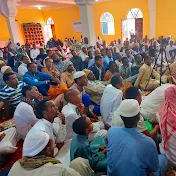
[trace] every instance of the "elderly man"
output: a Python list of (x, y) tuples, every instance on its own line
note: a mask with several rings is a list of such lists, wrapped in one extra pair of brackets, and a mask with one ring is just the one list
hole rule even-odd
[[(85, 175), (92, 176), (93, 172), (86, 160), (79, 158), (73, 161), (74, 163), (71, 163), (72, 168), (66, 167), (53, 157), (54, 153), (54, 147), (55, 143), (54, 142), (47, 133), (43, 132), (33, 132), (35, 133), (28, 134), (24, 142), (23, 147), (23, 157), (14, 164), (11, 169), (8, 175), (11, 176), (20, 176), (18, 175), (29, 176), (33, 175), (42, 176), (53, 176), (57, 175), (68, 176), (72, 175), (73, 176), (87, 176)], [(75, 162), (79, 165), (80, 169), (75, 168), (76, 169), (74, 170)], [(78, 170), (78, 172), (75, 171), (76, 170)]]
[(81, 58), (83, 62), (89, 57), (88, 54), (88, 52), (86, 46), (82, 46), (82, 48), (80, 49), (82, 49), (79, 55)]
[(74, 70), (73, 63), (71, 61), (67, 60), (64, 62), (63, 72), (64, 71), (61, 75), (61, 82), (67, 84), (67, 87), (70, 88), (74, 83), (74, 77), (73, 79)]
[(78, 89), (80, 92), (81, 96), (85, 94), (85, 91), (84, 86), (87, 86), (88, 82), (87, 78), (84, 72), (82, 71), (77, 71), (79, 72), (75, 72), (74, 75), (73, 74), (75, 84), (74, 84), (69, 88), (72, 89)]
[(123, 100), (119, 108), (119, 112), (122, 119), (124, 123), (124, 126), (120, 128), (114, 127), (110, 128), (108, 132), (108, 145), (107, 149), (108, 151), (107, 155), (108, 161), (108, 176), (120, 175), (127, 176), (129, 175), (142, 176), (153, 174), (157, 176), (159, 175), (164, 176), (167, 170), (168, 161), (165, 155), (158, 155), (156, 146), (153, 140), (147, 137), (143, 134), (138, 132), (137, 125), (140, 118), (140, 108), (139, 104), (137, 100), (129, 99), (131, 100)]

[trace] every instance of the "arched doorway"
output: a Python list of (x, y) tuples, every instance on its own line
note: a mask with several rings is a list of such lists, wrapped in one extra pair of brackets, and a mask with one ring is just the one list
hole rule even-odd
[(135, 8), (131, 9), (127, 14), (127, 16), (126, 20), (122, 20), (122, 36), (124, 41), (127, 37), (128, 39), (136, 37), (138, 39), (142, 39), (143, 37), (143, 15), (141, 10), (137, 8)]

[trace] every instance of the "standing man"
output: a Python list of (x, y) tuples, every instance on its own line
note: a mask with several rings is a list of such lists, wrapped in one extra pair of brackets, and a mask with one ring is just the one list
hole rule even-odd
[(143, 176), (150, 175), (152, 172), (156, 176), (164, 176), (167, 170), (168, 161), (165, 155), (158, 155), (157, 150), (155, 143), (152, 139), (147, 137), (143, 134), (138, 132), (137, 125), (140, 118), (140, 108), (139, 104), (137, 100), (129, 99), (131, 100), (123, 100), (119, 108), (119, 112), (122, 119), (124, 123), (124, 126), (120, 128), (114, 127), (110, 128), (108, 132), (108, 145), (107, 149), (108, 151), (107, 155), (108, 161), (108, 176), (120, 175), (127, 176), (132, 175), (139, 176)]

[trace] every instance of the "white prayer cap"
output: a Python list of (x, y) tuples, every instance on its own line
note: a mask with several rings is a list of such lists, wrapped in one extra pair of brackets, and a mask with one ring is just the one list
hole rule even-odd
[(48, 134), (44, 132), (40, 131), (41, 132), (35, 132), (29, 133), (26, 137), (24, 141), (23, 148), (23, 156), (31, 157), (35, 156), (41, 152), (47, 145), (49, 141), (50, 138)]
[(73, 76), (74, 78), (75, 79), (79, 78), (85, 75), (86, 74), (82, 71), (77, 71), (79, 72), (75, 72)]
[(10, 68), (9, 66), (3, 66), (1, 69), (2, 74), (4, 74), (6, 70)]
[(84, 44), (81, 48), (81, 49), (86, 48), (87, 48)]
[(140, 107), (138, 101), (134, 99), (125, 99), (127, 100), (123, 100), (119, 107), (119, 114), (124, 117), (133, 117), (137, 115), (137, 113), (138, 115), (140, 111)]

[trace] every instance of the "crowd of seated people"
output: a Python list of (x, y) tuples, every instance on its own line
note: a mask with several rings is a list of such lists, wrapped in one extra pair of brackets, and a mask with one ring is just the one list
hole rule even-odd
[[(151, 175), (164, 176), (170, 165), (176, 167), (175, 144), (175, 127), (176, 119), (174, 119), (176, 112), (175, 107), (176, 85), (176, 45), (170, 35), (168, 38), (160, 37), (159, 40), (150, 39), (146, 36), (142, 41), (135, 38), (127, 39), (123, 42), (120, 39), (112, 41), (109, 45), (99, 37), (98, 38), (95, 46), (91, 45), (87, 37), (78, 42), (73, 38), (66, 39), (63, 43), (59, 40), (57, 41), (53, 39), (49, 40), (46, 47), (42, 45), (38, 46), (27, 43), (23, 46), (18, 43), (14, 49), (10, 42), (0, 53), (0, 120), (5, 121), (13, 117), (18, 140), (24, 141), (22, 158), (17, 161), (8, 171), (10, 176), (21, 175), (59, 175), (92, 176), (98, 173), (110, 176), (120, 175), (125, 176), (131, 175), (140, 176)], [(68, 143), (70, 140), (69, 151), (69, 161), (70, 167), (66, 166), (57, 160), (57, 156)], [(0, 145), (7, 132), (0, 123)], [(167, 60), (164, 60), (161, 65), (161, 58), (167, 54)], [(0, 148), (0, 162), (1, 160), (1, 155), (7, 155)]]

